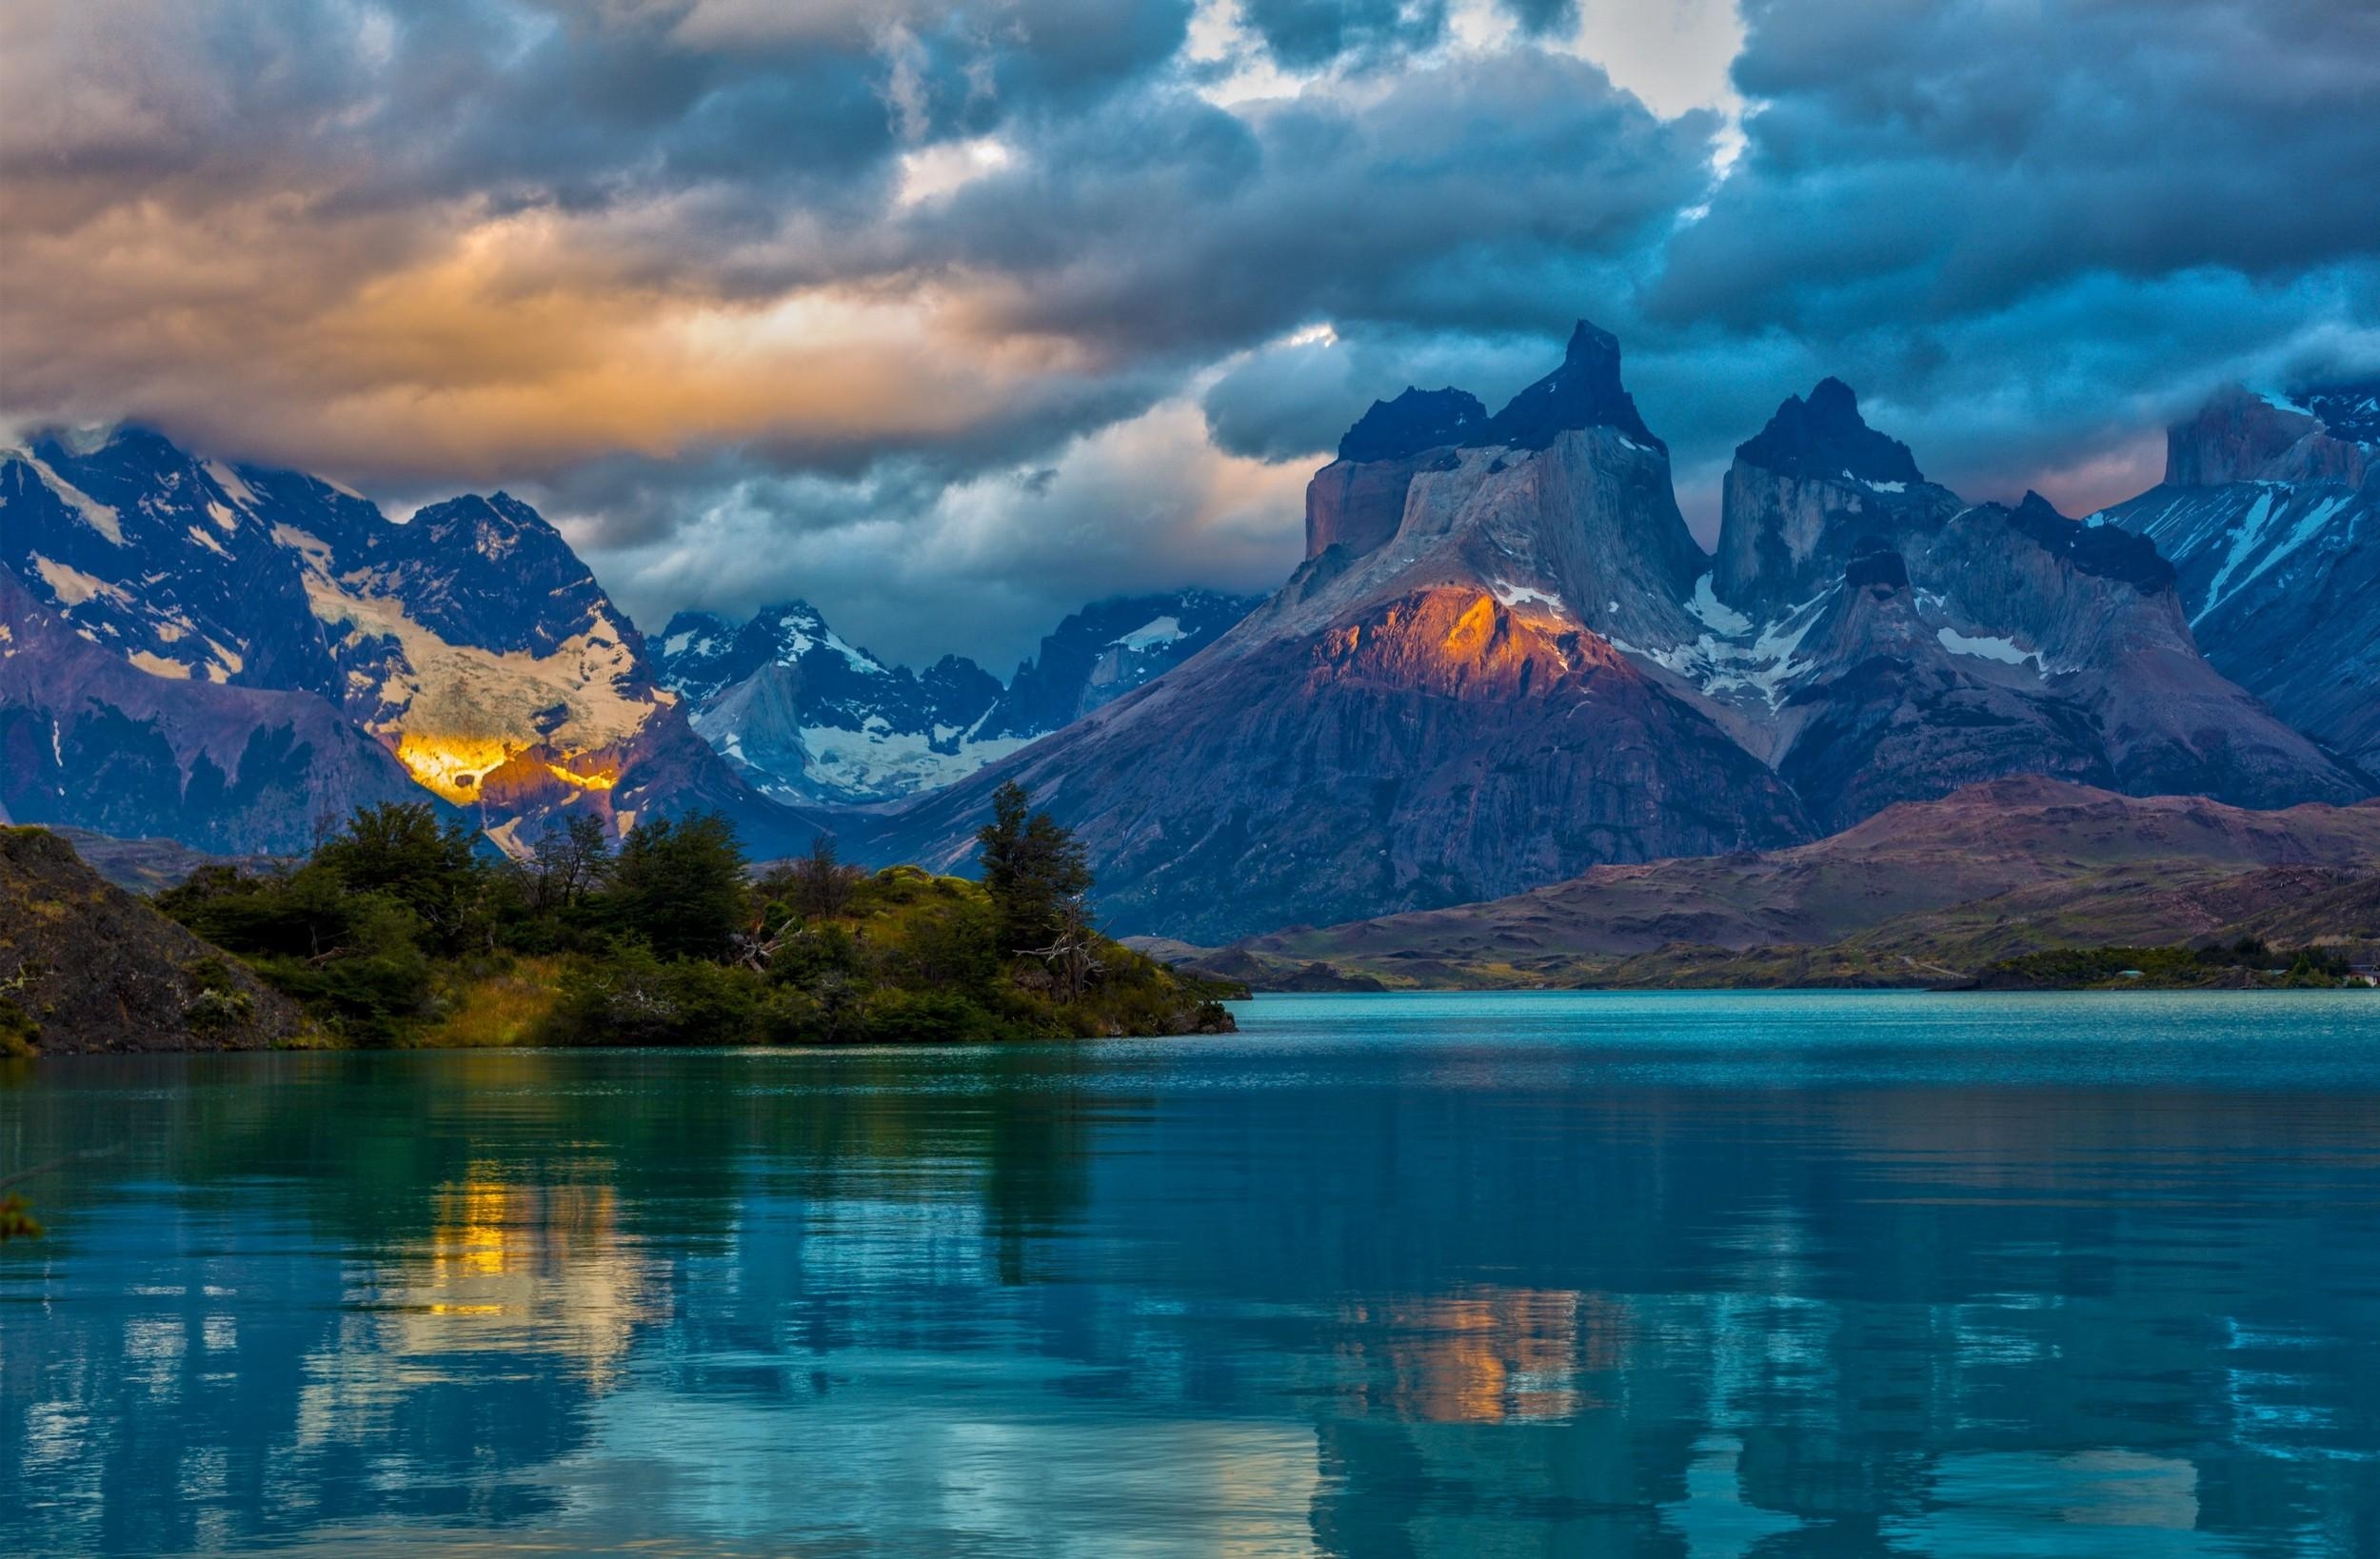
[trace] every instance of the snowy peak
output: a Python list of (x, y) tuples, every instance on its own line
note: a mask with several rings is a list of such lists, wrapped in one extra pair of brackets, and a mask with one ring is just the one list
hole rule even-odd
[(2380, 385), (2363, 382), (2296, 391), (2282, 404), (2233, 386), (2217, 393), (2198, 414), (2170, 429), (2167, 483), (2093, 519), (2092, 529), (2132, 531), (2172, 560), (2194, 639), (2211, 662), (2307, 733), (2370, 771), (2380, 767), (2380, 585), (2379, 433)]
[(149, 430), (128, 426), (101, 439), (38, 434), (23, 449), (0, 453), (0, 561), (70, 627), (155, 676), (255, 686), (299, 687), (336, 696), (337, 678), (331, 651), (311, 619), (298, 571), (288, 566), (268, 508), (240, 473), (218, 462), (201, 462)]
[(2333, 438), (2380, 448), (2380, 377), (2308, 387), (2297, 391), (2291, 399), (2319, 420)]
[(1259, 605), (1260, 599), (1190, 589), (1176, 593), (1115, 598), (1092, 603), (1062, 621), (1041, 643), (1037, 656), (1020, 665), (1008, 689), (982, 723), (985, 737), (1037, 737), (1058, 729), (1160, 676), (1213, 642)]
[(690, 701), (696, 730), (764, 793), (790, 801), (864, 804), (899, 799), (952, 782), (1162, 674), (1221, 635), (1255, 603), (1249, 600), (1196, 590), (1102, 601), (1066, 619), (1006, 687), (968, 658), (946, 655), (921, 673), (885, 662), (837, 635), (815, 607), (799, 601), (772, 604), (740, 626), (706, 612), (683, 612), (672, 619), (656, 644), (662, 681)]
[(954, 780), (988, 760), (973, 735), (1002, 690), (998, 681), (969, 660), (947, 656), (920, 676), (848, 642), (806, 602), (793, 600), (767, 605), (740, 626), (709, 612), (682, 612), (670, 620), (654, 650), (659, 680), (691, 703), (694, 729), (762, 793), (790, 803), (863, 803), (895, 799)]
[(418, 785), (476, 814), (495, 839), (518, 845), (521, 827), (560, 807), (621, 815), (694, 803), (741, 809), (759, 838), (778, 821), (687, 730), (671, 696), (655, 688), (641, 640), (557, 530), (527, 504), (505, 493), (451, 499), (396, 523), (367, 500), (316, 477), (197, 458), (148, 429), (127, 428), (96, 440), (50, 435), (0, 459), (0, 562), (77, 635), (161, 681), (207, 681), (317, 695), (398, 760)]
[(609, 600), (557, 529), (527, 504), (501, 492), (488, 496), (468, 495), (423, 508), (403, 524), (377, 527), (358, 562), (372, 573), (375, 590), (404, 602), (408, 615), (447, 641), (499, 651), (548, 655), (608, 614)]
[(1914, 485), (1924, 481), (1907, 445), (1869, 426), (1859, 413), (1855, 393), (1838, 378), (1823, 378), (1807, 397), (1788, 397), (1760, 433), (1735, 449), (1737, 460), (1795, 478), (1844, 478), (1872, 484), (1895, 483)]

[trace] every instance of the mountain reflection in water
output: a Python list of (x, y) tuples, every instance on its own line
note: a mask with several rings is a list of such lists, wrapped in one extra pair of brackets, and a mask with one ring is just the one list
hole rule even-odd
[(0, 1250), (0, 1551), (141, 1553), (270, 1546), (298, 1551), (1492, 1555), (2321, 1554), (2380, 1552), (2380, 1002), (2352, 994), (2201, 997), (1548, 996), (1266, 998), (1233, 1038), (941, 1052), (388, 1054), (53, 1062), (0, 1074), (0, 1164), (111, 1145), (34, 1187), (48, 1237)]

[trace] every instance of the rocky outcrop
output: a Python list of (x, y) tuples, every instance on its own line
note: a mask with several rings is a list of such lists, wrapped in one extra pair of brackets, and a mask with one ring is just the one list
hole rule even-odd
[(1963, 506), (1954, 493), (1925, 481), (1907, 446), (1867, 426), (1851, 387), (1832, 378), (1819, 382), (1808, 398), (1789, 397), (1760, 434), (1739, 446), (1725, 483), (1721, 530), (1712, 569), (1712, 590), (1720, 603), (1755, 619), (1772, 620), (1813, 600), (1840, 577), (1855, 547), (1872, 537), (1897, 547), (1904, 537), (1928, 531)]
[(2093, 526), (2137, 534), (2172, 562), (2192, 636), (2210, 661), (2297, 727), (2369, 772), (2380, 772), (2380, 385), (2350, 385), (2299, 392), (2285, 408), (2235, 389), (2220, 392), (2201, 413), (2170, 430), (2167, 480), (2155, 489), (2092, 518)]
[(1621, 379), (1619, 342), (1610, 333), (1584, 320), (1577, 322), (1560, 367), (1518, 393), (1479, 433), (1461, 442), (1471, 447), (1503, 446), (1523, 451), (1544, 450), (1566, 432), (1603, 427), (1667, 456), (1667, 447), (1647, 428)]
[(299, 1037), (307, 1026), (297, 1009), (239, 963), (90, 870), (65, 840), (40, 828), (0, 826), (0, 1052), (29, 1047), (36, 1056), (263, 1049)]
[(2323, 402), (2338, 407), (2350, 432), (2334, 432), (2320, 416), (2293, 405), (2284, 407), (2235, 385), (2219, 389), (2194, 416), (2169, 428), (2166, 485), (2179, 487), (2215, 487), (2242, 482), (2333, 483), (2351, 487), (2359, 483), (2371, 464), (2371, 450), (2353, 437), (2355, 406), (2370, 395), (2345, 388), (2326, 393)]
[(1470, 393), (1450, 386), (1431, 392), (1409, 386), (1393, 401), (1376, 401), (1342, 438), (1338, 450), (1339, 460), (1370, 465), (1398, 461), (1424, 451), (1469, 443), (1488, 426), (1489, 418), (1483, 405)]

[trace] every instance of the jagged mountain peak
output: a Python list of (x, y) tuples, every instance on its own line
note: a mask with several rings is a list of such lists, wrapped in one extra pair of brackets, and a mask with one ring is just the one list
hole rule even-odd
[(2380, 375), (2368, 379), (2310, 386), (2296, 392), (2294, 400), (2321, 419), (2333, 438), (2350, 438), (2362, 445), (2380, 445)]
[[(35, 440), (38, 449), (0, 461), (0, 562), (79, 638), (121, 660), (134, 681), (111, 680), (108, 698), (123, 711), (164, 700), (236, 719), (264, 719), (268, 705), (170, 690), (194, 681), (311, 697), (431, 794), (470, 808), (494, 839), (514, 848), (539, 817), (565, 807), (628, 817), (701, 803), (736, 811), (758, 842), (794, 830), (694, 739), (669, 695), (654, 688), (640, 638), (559, 532), (524, 501), (503, 492), (448, 499), (395, 523), (371, 502), (316, 476), (228, 463), (186, 451), (156, 431), (133, 426), (93, 438)], [(311, 733), (272, 771), (334, 796), (364, 773)], [(143, 800), (162, 831), (221, 827), (246, 813), (236, 795), (197, 802), (158, 791)], [(32, 688), (20, 704), (56, 716)], [(336, 771), (306, 779), (323, 761)]]
[(2338, 381), (2301, 387), (2291, 393), (2291, 400), (2318, 419), (2332, 437), (2370, 446), (2380, 446), (2380, 374), (2358, 379)]
[(1436, 447), (1464, 443), (1489, 422), (1485, 406), (1471, 393), (1450, 386), (1431, 391), (1408, 385), (1394, 401), (1376, 401), (1341, 439), (1338, 451), (1339, 460), (1372, 462), (1400, 459)]
[(1465, 441), (1469, 446), (1501, 445), (1535, 450), (1546, 449), (1561, 432), (1605, 426), (1666, 455), (1666, 445), (1648, 429), (1620, 377), (1621, 356), (1618, 338), (1582, 318), (1576, 325), (1561, 365), (1514, 397), (1477, 436)]
[(1906, 444), (1870, 426), (1860, 413), (1855, 393), (1845, 382), (1830, 376), (1819, 381), (1807, 397), (1789, 396), (1760, 433), (1737, 447), (1736, 458), (1790, 477), (1824, 479), (1842, 476), (1872, 484), (1891, 483), (1914, 485), (1925, 481)]
[(1839, 578), (1864, 538), (1894, 540), (1932, 530), (1961, 505), (1954, 494), (1925, 480), (1907, 445), (1867, 424), (1854, 390), (1840, 379), (1827, 377), (1802, 395), (1788, 396), (1759, 434), (1738, 445), (1726, 480), (1713, 583), (1718, 601), (1763, 621), (1787, 616)]

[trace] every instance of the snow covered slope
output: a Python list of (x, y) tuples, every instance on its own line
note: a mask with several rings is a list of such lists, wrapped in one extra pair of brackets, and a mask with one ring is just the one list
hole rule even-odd
[(2369, 769), (2380, 770), (2380, 384), (2361, 383), (2265, 397), (2235, 386), (2218, 393), (2196, 416), (2170, 428), (2167, 481), (2148, 493), (2092, 518), (2148, 538), (2173, 562), (2193, 632), (2210, 661), (2301, 728)]

